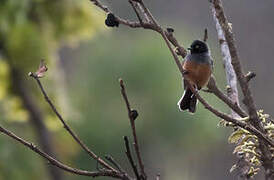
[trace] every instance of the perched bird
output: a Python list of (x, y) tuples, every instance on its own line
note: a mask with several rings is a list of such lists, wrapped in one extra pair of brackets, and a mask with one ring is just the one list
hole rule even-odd
[(188, 110), (189, 112), (194, 113), (196, 110), (197, 99), (196, 97), (188, 86), (186, 82), (186, 78), (190, 84), (196, 89), (199, 90), (203, 87), (206, 86), (210, 78), (213, 68), (213, 61), (211, 57), (210, 52), (208, 45), (204, 42), (199, 40), (195, 40), (188, 49), (190, 51), (185, 58), (185, 59), (182, 64), (184, 72), (184, 77), (183, 82), (185, 90), (184, 91), (183, 95), (179, 101), (178, 104), (180, 111)]

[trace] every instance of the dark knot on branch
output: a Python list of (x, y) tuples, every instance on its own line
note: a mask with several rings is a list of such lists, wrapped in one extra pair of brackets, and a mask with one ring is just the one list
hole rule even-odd
[(116, 27), (114, 26), (119, 27), (119, 23), (116, 18), (114, 14), (110, 13), (109, 12), (105, 21), (106, 26), (111, 27)]

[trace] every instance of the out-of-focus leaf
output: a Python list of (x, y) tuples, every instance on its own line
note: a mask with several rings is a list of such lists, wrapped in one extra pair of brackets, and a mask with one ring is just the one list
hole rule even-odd
[(45, 73), (48, 69), (45, 64), (44, 60), (41, 60), (38, 70), (35, 72), (35, 74), (38, 78), (42, 78), (45, 74)]
[(10, 84), (9, 79), (9, 67), (6, 62), (0, 59), (0, 83), (1, 81), (0, 90), (0, 100), (3, 100), (4, 97), (7, 96), (8, 92), (9, 82)]

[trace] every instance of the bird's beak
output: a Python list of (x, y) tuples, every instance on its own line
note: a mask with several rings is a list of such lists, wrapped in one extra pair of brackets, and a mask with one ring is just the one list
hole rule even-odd
[(186, 49), (191, 50), (193, 49), (190, 47)]

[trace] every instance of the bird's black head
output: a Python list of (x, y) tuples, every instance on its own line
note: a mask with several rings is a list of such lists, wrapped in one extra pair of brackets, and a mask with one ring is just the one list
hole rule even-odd
[(189, 50), (191, 51), (191, 54), (206, 53), (209, 51), (208, 47), (206, 43), (200, 40), (195, 40), (188, 49)]

